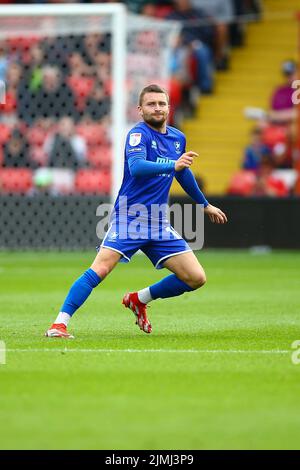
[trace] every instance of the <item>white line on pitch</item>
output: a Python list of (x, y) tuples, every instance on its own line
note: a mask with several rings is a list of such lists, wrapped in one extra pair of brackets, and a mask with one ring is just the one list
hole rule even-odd
[(96, 349), (98, 348), (90, 349), (79, 349), (70, 348), (72, 349), (64, 348), (60, 349), (54, 348), (26, 349), (21, 349), (17, 348), (13, 349), (7, 348), (5, 352), (40, 353), (48, 352), (69, 353), (161, 353), (202, 354), (258, 354), (271, 354), (286, 354), (292, 352), (289, 350), (236, 350), (206, 349), (208, 350), (202, 349)]

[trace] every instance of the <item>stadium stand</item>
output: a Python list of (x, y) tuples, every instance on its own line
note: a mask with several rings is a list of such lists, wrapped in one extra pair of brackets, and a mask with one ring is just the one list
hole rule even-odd
[[(186, 120), (183, 129), (187, 136), (189, 147), (199, 152), (200, 156), (194, 166), (196, 173), (204, 179), (208, 194), (222, 195), (227, 191), (231, 177), (240, 168), (242, 151), (247, 146), (249, 132), (253, 127), (253, 120), (245, 118), (245, 110), (250, 107), (269, 110), (272, 93), (281, 81), (280, 72), (280, 64), (288, 58), (297, 58), (297, 23), (295, 13), (299, 7), (298, 2), (294, 0), (288, 0), (284, 2), (278, 2), (274, 0), (267, 0), (263, 2), (264, 8), (264, 20), (243, 24), (245, 33), (244, 47), (232, 49), (230, 59), (230, 69), (216, 73), (215, 93), (209, 96), (201, 96), (198, 105), (196, 114), (193, 119)], [(277, 128), (273, 130), (264, 130), (266, 140), (269, 142), (270, 132), (281, 133), (281, 139), (285, 138), (282, 132)], [(174, 187), (174, 194), (183, 194), (175, 182)]]
[[(6, 84), (5, 103), (0, 105), (0, 148), (1, 180), (0, 193), (25, 193), (33, 195), (46, 190), (54, 195), (75, 192), (106, 194), (110, 189), (111, 143), (109, 133), (110, 95), (110, 44), (109, 35), (97, 34), (90, 34), (80, 37), (46, 38), (28, 37), (9, 38), (0, 42), (0, 74)], [(73, 176), (71, 171), (58, 171), (61, 167), (74, 171), (83, 167), (91, 168)], [(53, 168), (45, 173), (37, 169)], [(31, 171), (36, 169), (36, 175)]]
[[(242, 165), (244, 169), (258, 171), (260, 159), (270, 152), (274, 169), (293, 169), (292, 151), (295, 137), (295, 127), (282, 122), (278, 104), (288, 84), (275, 91), (272, 100), (270, 92), (279, 82), (275, 69), (282, 60), (293, 56), (296, 43), (295, 34), (296, 26), (284, 17), (277, 21), (239, 22), (237, 15), (250, 15), (249, 20), (260, 20), (259, 1), (216, 0), (133, 1), (124, 1), (130, 10), (146, 16), (167, 19), (175, 19), (182, 23), (182, 33), (173, 46), (170, 68), (171, 78), (164, 85), (169, 89), (172, 105), (170, 123), (183, 128), (191, 147), (202, 155), (195, 166), (196, 176), (203, 181), (208, 194), (222, 194), (228, 189), (231, 176), (245, 178), (239, 170), (242, 149), (248, 147), (245, 151), (247, 158)], [(0, 76), (5, 77), (7, 84), (6, 103), (0, 105), (0, 163), (3, 167), (24, 166), (34, 171), (38, 168), (49, 167), (56, 168), (65, 167), (76, 171), (82, 168), (91, 171), (91, 185), (98, 194), (104, 189), (101, 183), (98, 188), (93, 183), (101, 172), (109, 172), (111, 167), (111, 137), (109, 131), (111, 98), (111, 39), (108, 32), (77, 37), (41, 38), (33, 35), (26, 38), (10, 38), (0, 42)], [(247, 144), (247, 136), (254, 123), (242, 117), (246, 107), (266, 108), (271, 99), (272, 119), (256, 122), (256, 137), (261, 139), (261, 149), (253, 142)], [(156, 32), (141, 31), (128, 61), (129, 70), (132, 61), (143, 56), (139, 53), (159, 39)], [(289, 0), (279, 7), (275, 0), (265, 0), (266, 13), (291, 11), (296, 5), (296, 0)], [(81, 188), (87, 193), (86, 182), (89, 178), (80, 173), (79, 181), (74, 177), (74, 193)], [(289, 81), (294, 71), (293, 60), (283, 62), (283, 70)], [(61, 128), (67, 121), (72, 129), (69, 136)], [(129, 94), (134, 94), (129, 79), (127, 85)], [(174, 193), (181, 193), (175, 182)], [(262, 44), (266, 47), (264, 51), (256, 50)], [(266, 59), (265, 50), (273, 50)], [(240, 50), (233, 46), (243, 46)], [(290, 182), (293, 178), (285, 178)]]
[[(110, 34), (98, 32), (77, 37), (65, 36), (60, 38), (31, 36), (27, 37), (10, 37), (0, 43), (0, 73), (6, 84), (6, 102), (0, 105), (0, 162), (3, 168), (23, 167), (37, 172), (37, 177), (30, 172), (3, 172), (1, 191), (19, 192), (32, 190), (32, 185), (38, 182), (35, 189), (37, 193), (52, 183), (53, 194), (69, 193), (71, 189), (70, 184), (74, 181), (73, 192), (79, 191), (85, 193), (106, 193), (110, 187), (110, 179), (107, 175), (111, 167), (111, 138), (109, 134), (111, 81)], [(171, 123), (178, 121), (179, 109), (191, 113), (195, 102), (193, 91), (193, 83), (200, 79), (198, 75), (192, 73), (193, 63), (188, 56), (187, 64), (180, 61), (174, 74), (166, 85), (170, 90), (172, 104)], [(162, 18), (171, 17), (177, 7), (172, 1), (166, 2), (127, 2), (131, 10), (142, 12), (154, 6), (154, 16)], [(141, 59), (143, 50), (159, 39), (156, 33), (143, 31), (137, 36), (135, 54)], [(79, 171), (74, 178), (70, 176), (70, 172), (54, 172), (42, 173), (37, 170), (47, 168), (60, 169), (65, 168), (76, 172), (85, 166), (87, 171)], [(178, 78), (177, 73), (182, 76), (188, 64), (188, 80), (184, 81)], [(213, 34), (213, 26), (200, 27), (201, 31)], [(194, 104), (180, 107), (187, 99)], [(11, 185), (7, 182), (11, 177)], [(66, 179), (63, 185), (64, 174)], [(201, 76), (202, 81), (206, 78)]]

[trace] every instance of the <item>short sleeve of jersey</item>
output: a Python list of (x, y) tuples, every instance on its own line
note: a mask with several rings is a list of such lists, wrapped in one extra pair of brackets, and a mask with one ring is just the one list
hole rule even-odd
[(128, 159), (132, 157), (138, 157), (146, 159), (147, 155), (147, 134), (144, 129), (136, 127), (129, 132), (127, 136), (125, 148), (125, 157)]

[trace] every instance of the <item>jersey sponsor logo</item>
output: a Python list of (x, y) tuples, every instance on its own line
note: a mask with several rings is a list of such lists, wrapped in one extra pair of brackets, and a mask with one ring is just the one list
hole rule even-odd
[(156, 150), (157, 150), (157, 145), (156, 141), (152, 140), (151, 147), (152, 148)]
[[(167, 158), (161, 157), (157, 157), (156, 160), (157, 163), (168, 163), (170, 161), (169, 158), (165, 157)], [(170, 178), (171, 175), (166, 173), (162, 173), (157, 176), (162, 176)]]
[(157, 157), (156, 160), (157, 163), (168, 163), (169, 161), (170, 160), (166, 157)]
[(131, 133), (130, 136), (129, 140), (129, 144), (132, 146), (136, 146), (141, 142), (141, 138), (142, 134), (140, 133)]

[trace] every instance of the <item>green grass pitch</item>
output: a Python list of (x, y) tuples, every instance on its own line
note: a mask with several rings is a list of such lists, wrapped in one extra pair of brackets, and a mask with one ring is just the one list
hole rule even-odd
[(91, 262), (95, 253), (0, 253), (0, 307), (1, 315), (0, 338), (7, 345), (6, 364), (0, 365), (0, 448), (6, 449), (299, 449), (300, 406), (300, 366), (292, 363), (292, 342), (300, 339), (299, 252), (278, 252), (257, 256), (245, 251), (203, 251), (198, 254), (209, 280), (203, 289), (175, 298), (153, 302), (148, 310), (154, 333), (146, 335), (136, 327), (133, 314), (120, 304), (125, 291), (142, 288), (168, 274), (166, 270), (156, 271), (144, 256), (135, 256), (129, 265), (121, 265), (100, 285), (73, 319), (70, 328), (76, 340), (48, 339), (42, 335), (54, 318), (72, 282)]

